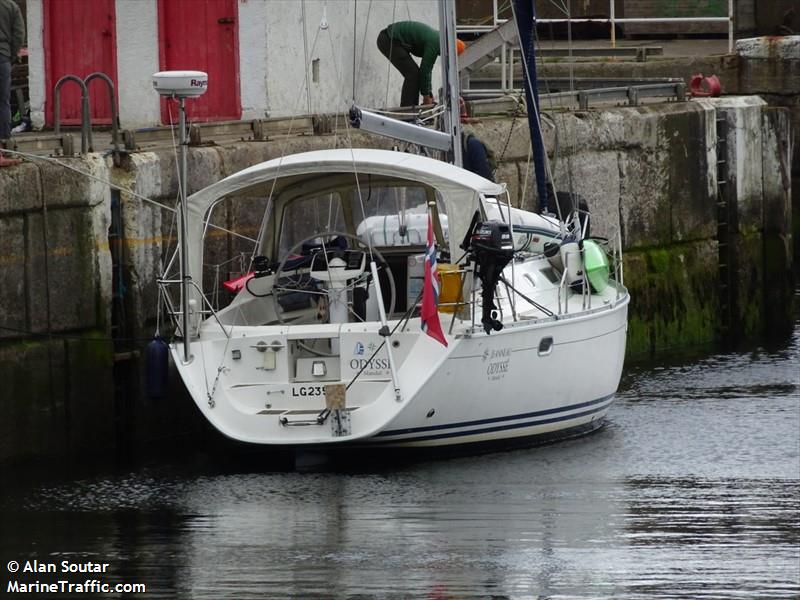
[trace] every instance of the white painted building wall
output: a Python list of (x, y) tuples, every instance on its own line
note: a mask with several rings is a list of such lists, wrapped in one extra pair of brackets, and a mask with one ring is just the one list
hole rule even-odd
[[(362, 106), (385, 107), (398, 105), (403, 78), (377, 49), (376, 40), (379, 32), (393, 21), (416, 20), (438, 27), (438, 3), (431, 0), (247, 0), (239, 0), (239, 33), (240, 91), (243, 119), (345, 111), (354, 99)], [(158, 0), (116, 0), (117, 74), (121, 126), (127, 129), (161, 125), (158, 95), (153, 92), (150, 76), (160, 70), (158, 42)], [(31, 116), (36, 129), (43, 127), (46, 96), (42, 0), (27, 0), (27, 19), (29, 53)], [(441, 82), (438, 60), (434, 72), (434, 94)]]
[[(379, 51), (376, 42), (379, 32), (393, 21), (410, 20), (423, 21), (438, 29), (438, 3), (431, 0), (310, 0), (304, 3), (293, 0), (247, 0), (263, 7), (267, 15), (266, 33), (267, 51), (266, 61), (267, 109), (269, 116), (282, 116), (300, 113), (341, 112), (349, 107), (353, 99), (363, 106), (380, 107), (399, 105), (402, 77)], [(309, 70), (304, 68), (306, 52), (308, 56)], [(439, 81), (434, 71), (434, 90)], [(312, 81), (306, 85), (306, 76)]]
[(117, 84), (120, 119), (123, 128), (131, 128), (156, 125), (160, 124), (160, 101), (158, 95), (152, 90), (151, 75), (159, 70), (158, 19), (158, 0), (116, 0), (115, 6), (116, 16), (117, 62)]
[(42, 0), (28, 0), (26, 4), (26, 19), (29, 74), (29, 97), (32, 123), (35, 129), (41, 129), (44, 124), (45, 78), (45, 63), (43, 37), (43, 23)]

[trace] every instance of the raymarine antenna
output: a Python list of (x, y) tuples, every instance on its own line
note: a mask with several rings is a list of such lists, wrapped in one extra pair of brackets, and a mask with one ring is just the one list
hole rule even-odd
[(188, 269), (187, 226), (187, 153), (188, 138), (186, 128), (185, 99), (199, 97), (207, 91), (208, 83), (208, 74), (200, 71), (164, 71), (153, 74), (152, 79), (154, 88), (160, 95), (177, 99), (179, 103), (180, 154), (179, 159), (180, 194), (180, 236), (179, 255), (181, 287), (182, 331), (184, 350), (184, 361), (187, 365), (192, 359), (190, 348), (189, 307), (189, 294), (191, 283), (191, 276)]

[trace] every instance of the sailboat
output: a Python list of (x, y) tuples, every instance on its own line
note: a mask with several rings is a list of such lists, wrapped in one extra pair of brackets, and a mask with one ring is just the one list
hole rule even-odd
[[(452, 1), (442, 1), (442, 59), (445, 72), (445, 130), (428, 143), (442, 144), (452, 163), (421, 154), (371, 149), (341, 148), (288, 155), (247, 168), (184, 198), (181, 221), (181, 277), (161, 280), (165, 299), (178, 287), (181, 300), (170, 302), (177, 329), (169, 349), (185, 386), (206, 419), (225, 436), (252, 444), (321, 450), (359, 447), (476, 449), (487, 446), (524, 445), (586, 433), (602, 426), (619, 384), (625, 352), (629, 296), (622, 279), (621, 239), (591, 239), (576, 212), (556, 216), (515, 209), (506, 187), (460, 168), (457, 84), (455, 58), (449, 51), (455, 40)], [(259, 222), (250, 272), (227, 285), (236, 295), (229, 305), (218, 311), (201, 284), (204, 250), (223, 205), (247, 225)], [(414, 138), (411, 125), (385, 119), (380, 126)], [(383, 118), (354, 108), (353, 123)], [(539, 109), (528, 108), (536, 122)]]

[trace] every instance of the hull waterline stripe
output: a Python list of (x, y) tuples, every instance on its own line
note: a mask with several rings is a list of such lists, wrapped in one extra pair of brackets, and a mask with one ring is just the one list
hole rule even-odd
[(463, 431), (438, 433), (440, 434), (405, 437), (401, 437), (393, 439), (379, 439), (383, 434), (375, 436), (376, 443), (401, 443), (416, 442), (479, 435), (501, 431), (506, 431), (514, 429), (520, 429), (574, 419), (601, 412), (609, 408), (609, 404), (578, 413), (554, 417), (547, 419), (540, 419), (518, 423), (502, 425), (492, 427)]
[[(403, 435), (432, 431), (437, 431), (513, 421), (524, 419), (535, 419), (539, 417), (565, 412), (609, 402), (614, 398), (614, 393), (594, 400), (558, 408), (549, 409), (500, 417), (430, 426), (382, 431), (374, 437), (381, 437)], [(560, 420), (567, 419), (588, 414), (596, 410), (566, 416), (554, 420)], [(456, 435), (465, 435), (473, 432), (460, 432)], [(543, 423), (554, 422), (552, 420), (536, 421)], [(520, 426), (515, 424), (507, 427), (508, 428)]]

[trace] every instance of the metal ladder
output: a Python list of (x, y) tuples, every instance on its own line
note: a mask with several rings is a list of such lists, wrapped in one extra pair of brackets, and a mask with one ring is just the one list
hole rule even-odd
[(716, 115), (717, 193), (717, 231), (718, 253), (718, 289), (722, 337), (731, 342), (737, 329), (732, 326), (738, 314), (738, 287), (737, 282), (736, 247), (738, 224), (737, 205), (735, 191), (731, 189), (732, 182), (729, 164), (730, 157), (727, 141), (729, 128), (726, 113), (719, 111)]
[[(57, 136), (61, 135), (60, 128), (61, 88), (68, 81), (74, 81), (81, 88), (81, 154), (94, 151), (93, 145), (88, 87), (93, 80), (98, 79), (106, 82), (109, 94), (109, 100), (112, 117), (112, 143), (114, 147), (115, 155), (119, 152), (118, 105), (114, 84), (109, 76), (101, 72), (95, 72), (82, 79), (75, 75), (66, 75), (60, 78), (54, 87), (54, 131)], [(62, 139), (62, 147), (64, 155), (73, 157), (74, 151), (70, 137), (66, 136)]]

